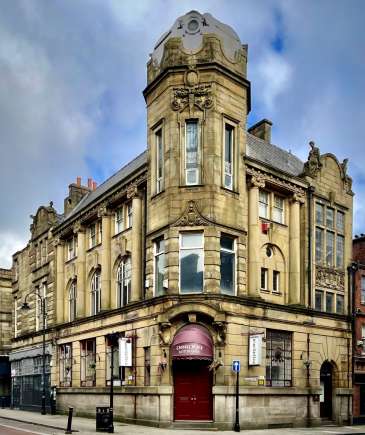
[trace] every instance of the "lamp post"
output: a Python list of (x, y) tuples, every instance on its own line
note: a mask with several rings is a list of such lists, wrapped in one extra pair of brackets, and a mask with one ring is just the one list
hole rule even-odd
[(109, 405), (110, 419), (111, 419), (108, 433), (114, 433), (113, 418), (113, 409), (114, 389), (113, 391), (114, 378), (113, 374), (114, 370), (114, 347), (118, 344), (119, 334), (120, 333), (111, 333), (106, 336), (110, 344), (110, 349), (111, 361), (110, 366), (111, 370), (110, 383), (110, 407)]
[(45, 306), (45, 298), (41, 296), (37, 290), (35, 290), (28, 293), (25, 297), (24, 302), (21, 308), (23, 310), (29, 310), (30, 308), (29, 304), (27, 303), (27, 299), (31, 294), (35, 294), (39, 299), (41, 303), (42, 317), (42, 330), (43, 334), (42, 349), (42, 393), (41, 414), (44, 415), (46, 414), (46, 397), (45, 374), (45, 364), (46, 360), (45, 351), (45, 321), (46, 317)]

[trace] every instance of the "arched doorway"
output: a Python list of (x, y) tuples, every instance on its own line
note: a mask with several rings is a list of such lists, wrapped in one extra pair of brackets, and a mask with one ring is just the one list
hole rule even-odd
[(321, 418), (332, 419), (332, 409), (333, 409), (332, 405), (333, 383), (333, 366), (329, 361), (325, 361), (322, 365), (320, 371), (320, 384), (321, 388), (320, 403), (320, 414)]
[(174, 420), (193, 420), (208, 421), (213, 419), (212, 373), (208, 367), (213, 358), (213, 344), (211, 336), (207, 329), (197, 324), (190, 324), (180, 329), (178, 333), (176, 334), (172, 344), (172, 350), (174, 385)]

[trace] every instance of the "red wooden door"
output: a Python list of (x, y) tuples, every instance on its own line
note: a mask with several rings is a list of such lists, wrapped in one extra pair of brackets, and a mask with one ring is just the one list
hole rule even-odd
[(174, 361), (174, 416), (175, 420), (213, 420), (212, 397), (212, 374), (208, 369), (209, 361), (186, 361)]

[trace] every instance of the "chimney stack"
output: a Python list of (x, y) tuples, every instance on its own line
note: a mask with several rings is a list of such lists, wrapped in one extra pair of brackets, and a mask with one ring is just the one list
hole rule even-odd
[(95, 190), (97, 187), (97, 183), (98, 182), (94, 181), (92, 183), (92, 190)]
[(248, 129), (248, 132), (257, 137), (265, 141), (266, 142), (271, 143), (271, 131), (272, 123), (269, 119), (264, 119), (258, 122)]
[(87, 187), (92, 190), (92, 178), (88, 178), (88, 186)]
[(81, 186), (81, 178), (79, 175), (76, 180), (76, 184), (77, 186)]

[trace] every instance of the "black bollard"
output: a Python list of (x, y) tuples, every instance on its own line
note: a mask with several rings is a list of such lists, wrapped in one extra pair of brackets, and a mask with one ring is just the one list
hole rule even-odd
[(72, 434), (72, 426), (73, 408), (71, 407), (69, 407), (68, 419), (67, 426), (65, 433), (66, 434)]

